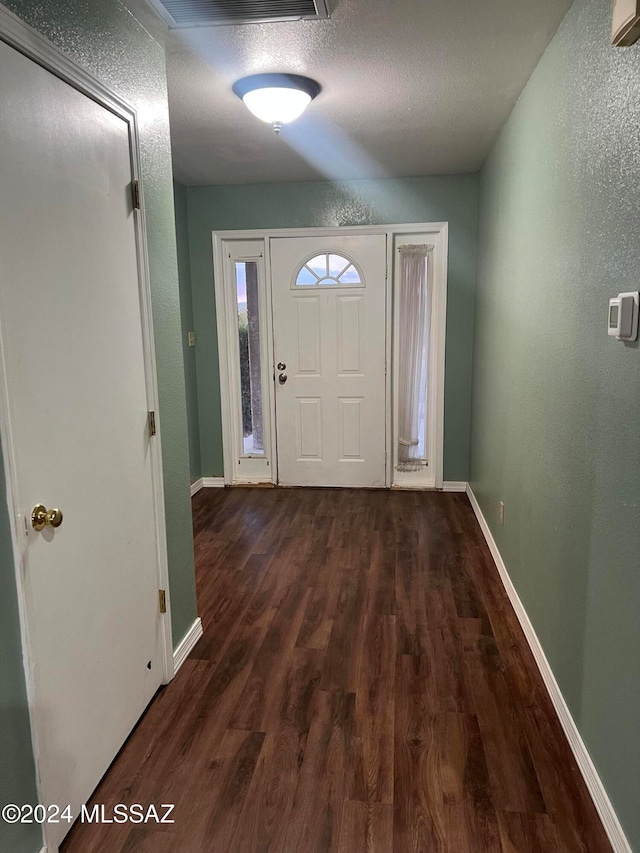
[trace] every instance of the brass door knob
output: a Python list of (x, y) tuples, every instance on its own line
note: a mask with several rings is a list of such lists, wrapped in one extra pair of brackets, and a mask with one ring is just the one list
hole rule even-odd
[(54, 528), (58, 528), (62, 524), (63, 518), (63, 514), (61, 510), (56, 507), (48, 511), (44, 505), (41, 504), (34, 506), (31, 517), (33, 530), (40, 531), (47, 526)]

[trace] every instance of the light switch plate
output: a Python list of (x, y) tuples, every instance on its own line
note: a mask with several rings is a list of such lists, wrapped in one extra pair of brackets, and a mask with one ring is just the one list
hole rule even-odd
[(638, 318), (640, 306), (640, 292), (624, 292), (609, 300), (608, 329), (608, 334), (622, 341), (636, 341), (638, 334)]

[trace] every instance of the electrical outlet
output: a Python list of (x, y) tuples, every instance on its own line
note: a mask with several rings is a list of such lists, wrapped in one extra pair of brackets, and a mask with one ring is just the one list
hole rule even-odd
[(188, 346), (191, 347), (195, 347), (196, 341), (196, 336), (194, 331), (189, 331), (188, 334)]
[(503, 501), (500, 501), (499, 506), (499, 520), (501, 525), (504, 525), (504, 517), (505, 505)]

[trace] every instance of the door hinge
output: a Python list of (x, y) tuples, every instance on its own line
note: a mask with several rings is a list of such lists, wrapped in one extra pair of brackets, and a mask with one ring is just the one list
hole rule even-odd
[(161, 614), (165, 614), (167, 612), (166, 603), (166, 592), (163, 588), (158, 590), (159, 604), (159, 610)]
[(156, 436), (156, 417), (154, 411), (149, 411), (148, 414), (149, 436)]
[(131, 180), (131, 187), (132, 201), (133, 209), (141, 209), (141, 203), (140, 184), (138, 180)]

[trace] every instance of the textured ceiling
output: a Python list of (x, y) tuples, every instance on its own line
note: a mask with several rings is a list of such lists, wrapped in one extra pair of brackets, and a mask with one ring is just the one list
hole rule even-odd
[[(474, 172), (482, 165), (498, 132), (572, 0), (335, 0), (331, 20), (215, 27), (170, 31), (167, 37), (169, 99), (176, 180), (188, 185), (297, 181), (330, 178), (362, 178)], [(302, 117), (276, 137), (271, 128), (253, 117), (230, 89), (235, 80), (250, 73), (286, 71), (309, 76), (319, 81), (324, 89)]]

